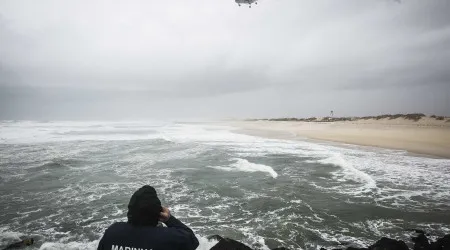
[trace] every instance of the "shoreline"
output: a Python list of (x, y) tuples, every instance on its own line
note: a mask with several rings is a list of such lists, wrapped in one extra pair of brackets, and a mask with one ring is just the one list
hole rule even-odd
[(450, 159), (450, 125), (425, 124), (425, 121), (418, 124), (411, 121), (405, 121), (395, 124), (387, 124), (382, 121), (365, 121), (364, 123), (352, 122), (338, 122), (322, 123), (308, 122), (286, 121), (235, 121), (227, 123), (236, 128), (235, 132), (250, 135), (274, 139), (299, 140), (311, 140), (341, 143), (364, 146), (407, 151), (407, 152), (424, 156), (429, 156)]

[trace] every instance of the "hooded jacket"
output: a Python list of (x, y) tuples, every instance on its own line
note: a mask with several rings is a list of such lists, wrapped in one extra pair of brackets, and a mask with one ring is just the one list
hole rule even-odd
[(98, 246), (98, 250), (193, 250), (197, 248), (199, 244), (197, 239), (192, 230), (172, 215), (165, 223), (168, 227), (157, 227), (158, 220), (161, 209), (161, 203), (157, 197), (155, 189), (149, 186), (144, 186), (133, 194), (128, 205), (128, 222), (118, 222), (113, 224), (106, 230)]

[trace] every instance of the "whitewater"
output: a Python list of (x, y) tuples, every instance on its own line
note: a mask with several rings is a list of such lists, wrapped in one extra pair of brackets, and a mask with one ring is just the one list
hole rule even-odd
[(169, 207), (174, 215), (192, 228), (200, 240), (200, 249), (208, 249), (216, 243), (206, 240), (207, 236), (217, 234), (238, 240), (256, 249), (267, 249), (283, 246), (293, 249), (311, 249), (341, 247), (348, 244), (367, 245), (384, 236), (399, 239), (408, 240), (412, 228), (424, 229), (437, 237), (450, 233), (450, 160), (409, 154), (404, 151), (323, 142), (275, 140), (241, 134), (232, 127), (215, 123), (137, 122), (71, 122), (1, 121), (0, 126), (0, 207), (3, 212), (0, 216), (0, 248), (23, 237), (34, 237), (37, 241), (33, 249), (95, 249), (104, 230), (115, 221), (126, 221), (127, 204), (132, 193), (141, 186), (148, 184), (156, 188), (163, 204)]

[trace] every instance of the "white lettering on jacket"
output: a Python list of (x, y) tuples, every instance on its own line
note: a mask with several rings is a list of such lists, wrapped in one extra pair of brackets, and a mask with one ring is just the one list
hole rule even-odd
[(151, 250), (153, 249), (149, 249), (139, 248), (131, 247), (125, 246), (127, 247), (116, 245), (112, 245), (112, 246), (111, 250)]

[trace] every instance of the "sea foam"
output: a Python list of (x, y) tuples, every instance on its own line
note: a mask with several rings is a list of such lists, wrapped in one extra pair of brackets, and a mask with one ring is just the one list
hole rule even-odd
[(274, 171), (272, 167), (266, 165), (260, 164), (252, 163), (245, 159), (237, 158), (235, 158), (231, 160), (235, 161), (235, 162), (226, 167), (222, 166), (208, 166), (211, 168), (224, 171), (233, 171), (254, 172), (264, 172), (270, 174), (273, 178), (277, 178), (278, 177), (278, 173)]

